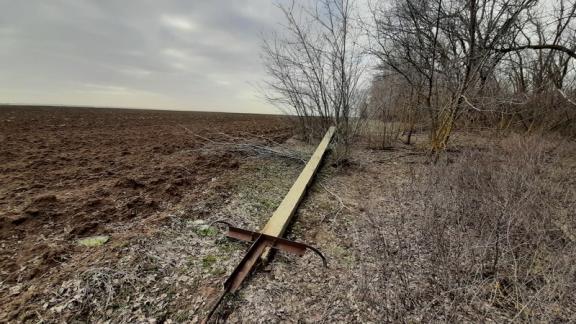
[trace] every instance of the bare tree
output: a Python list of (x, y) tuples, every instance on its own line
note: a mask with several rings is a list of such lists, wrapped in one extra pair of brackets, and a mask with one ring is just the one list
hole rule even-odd
[(285, 24), (268, 39), (264, 40), (263, 49), (263, 58), (269, 77), (267, 84), (268, 91), (266, 95), (268, 100), (288, 113), (298, 115), (301, 133), (307, 138), (318, 137), (331, 125), (337, 125), (339, 138), (347, 144), (352, 133), (351, 117), (357, 115), (356, 111), (363, 104), (365, 91), (361, 88), (361, 81), (364, 65), (362, 51), (359, 42), (360, 33), (357, 27), (355, 16), (357, 9), (353, 0), (321, 0), (310, 6), (297, 5), (294, 1), (288, 5), (278, 5), (285, 18)]
[(524, 101), (524, 105), (516, 105), (513, 110), (513, 116), (517, 117), (521, 125), (527, 130), (538, 128), (545, 130), (558, 130), (575, 135), (576, 131), (572, 125), (576, 115), (575, 91), (576, 87), (576, 61), (574, 57), (576, 49), (576, 1), (559, 0), (551, 10), (537, 7), (530, 12), (529, 18), (520, 30), (514, 42), (506, 49), (497, 49), (497, 51), (508, 53), (502, 65), (505, 73), (500, 73), (500, 81), (503, 85), (508, 87), (507, 92), (513, 97)]
[[(509, 60), (517, 65), (517, 59), (523, 60), (523, 50), (536, 50), (544, 55), (540, 60), (545, 66), (547, 78), (557, 85), (562, 85), (563, 81), (570, 72), (569, 65), (570, 58), (574, 57), (574, 45), (570, 22), (574, 14), (575, 4), (562, 0), (555, 19), (537, 20), (534, 13), (539, 0), (395, 0), (388, 4), (371, 4), (372, 22), (367, 29), (371, 43), (371, 51), (380, 62), (381, 74), (398, 74), (419, 94), (418, 109), (425, 110), (429, 117), (431, 148), (435, 152), (445, 148), (456, 120), (464, 114), (470, 119), (472, 114), (492, 112), (511, 105), (503, 104), (511, 94), (501, 87), (501, 64)], [(526, 62), (519, 62), (520, 70), (515, 69), (516, 75), (521, 77), (521, 82), (525, 87)], [(534, 31), (526, 33), (530, 25), (534, 26)], [(540, 36), (537, 42), (532, 42), (531, 37)], [(551, 25), (557, 28), (544, 28)]]

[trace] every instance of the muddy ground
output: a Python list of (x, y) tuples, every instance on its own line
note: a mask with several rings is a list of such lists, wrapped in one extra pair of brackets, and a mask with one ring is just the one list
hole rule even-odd
[[(2, 107), (0, 111), (0, 269), (0, 322), (39, 319), (80, 319), (91, 316), (88, 308), (78, 309), (74, 303), (65, 305), (57, 302), (62, 293), (57, 287), (62, 283), (108, 265), (119, 270), (115, 264), (126, 255), (123, 251), (163, 228), (174, 217), (190, 220), (201, 219), (212, 213), (214, 206), (230, 195), (230, 181), (241, 171), (252, 152), (214, 147), (203, 149), (211, 141), (233, 142), (230, 136), (261, 142), (282, 142), (291, 136), (290, 125), (285, 118), (270, 116), (104, 109), (32, 108)], [(77, 239), (94, 235), (108, 235), (112, 238), (107, 246), (97, 249), (78, 246)], [(182, 258), (195, 258), (192, 253)], [(188, 273), (193, 278), (198, 274)]]
[[(21, 110), (1, 108), (0, 113), (1, 132), (0, 165), (0, 222), (1, 260), (0, 285), (0, 322), (198, 322), (205, 318), (225, 279), (242, 257), (249, 245), (225, 239), (221, 229), (207, 225), (222, 218), (240, 227), (257, 230), (268, 220), (298, 175), (315, 145), (301, 142), (294, 136), (286, 119), (270, 116), (89, 109), (33, 109)], [(450, 291), (433, 286), (437, 276), (430, 264), (430, 248), (423, 243), (422, 222), (428, 198), (416, 195), (431, 164), (424, 148), (425, 134), (415, 134), (411, 146), (399, 144), (392, 150), (370, 150), (358, 144), (345, 165), (334, 165), (334, 156), (329, 154), (286, 236), (316, 246), (328, 257), (329, 267), (325, 269), (314, 253), (299, 257), (278, 252), (272, 263), (260, 268), (235, 296), (228, 297), (214, 317), (216, 321), (234, 323), (321, 323), (438, 322), (508, 322), (519, 310), (502, 308), (481, 298), (459, 305)], [(484, 139), (481, 134), (454, 134), (454, 146), (445, 154), (446, 164), (469, 151), (481, 151), (499, 144), (499, 139)], [(567, 213), (573, 209), (576, 192), (573, 180), (576, 166), (573, 148), (562, 157), (562, 166), (550, 164), (550, 168), (563, 171), (556, 180), (566, 188)], [(560, 322), (575, 320), (568, 298), (551, 311)], [(78, 246), (78, 239), (94, 235), (109, 235), (110, 241), (99, 247)]]

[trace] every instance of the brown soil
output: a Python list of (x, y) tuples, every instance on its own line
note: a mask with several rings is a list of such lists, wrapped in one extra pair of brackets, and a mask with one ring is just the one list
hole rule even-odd
[(179, 204), (189, 205), (219, 194), (226, 195), (226, 183), (220, 184), (217, 180), (238, 169), (242, 162), (243, 153), (201, 150), (207, 139), (217, 140), (225, 134), (240, 137), (264, 137), (280, 142), (291, 136), (288, 120), (276, 116), (108, 109), (33, 107), (1, 107), (0, 112), (0, 293), (0, 321), (25, 320), (28, 306), (39, 295), (33, 287), (44, 285), (49, 281), (71, 277), (60, 270), (75, 263), (80, 264), (94, 252), (78, 245), (76, 239), (93, 235), (112, 235), (116, 244), (146, 230), (131, 228), (140, 221), (155, 218), (162, 224), (162, 213)]

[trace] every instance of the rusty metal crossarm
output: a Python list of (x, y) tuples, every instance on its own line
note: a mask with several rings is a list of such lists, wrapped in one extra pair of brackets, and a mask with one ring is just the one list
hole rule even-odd
[(228, 230), (226, 234), (228, 237), (247, 242), (255, 242), (259, 237), (263, 237), (264, 244), (268, 247), (302, 256), (304, 255), (307, 249), (311, 250), (321, 258), (324, 267), (328, 267), (327, 260), (319, 250), (305, 243), (292, 241), (287, 239), (272, 236), (257, 232), (251, 231), (236, 227), (225, 221), (216, 221), (211, 224), (224, 224), (228, 226)]
[(252, 244), (239, 264), (238, 264), (224, 283), (224, 290), (212, 307), (205, 321), (205, 323), (209, 320), (221, 303), (224, 298), (227, 294), (236, 292), (240, 287), (246, 278), (255, 267), (263, 254), (268, 248), (272, 248), (292, 253), (300, 256), (304, 255), (307, 249), (309, 249), (317, 254), (322, 260), (324, 267), (328, 267), (326, 259), (319, 250), (307, 244), (293, 241), (235, 227), (225, 221), (216, 221), (211, 224), (224, 224), (228, 226), (227, 236), (236, 239), (243, 241), (252, 242)]

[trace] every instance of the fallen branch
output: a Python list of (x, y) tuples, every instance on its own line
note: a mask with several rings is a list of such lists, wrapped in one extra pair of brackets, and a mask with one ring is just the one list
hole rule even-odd
[(241, 138), (235, 137), (225, 133), (218, 133), (218, 134), (229, 138), (232, 141), (226, 142), (213, 140), (195, 133), (190, 130), (182, 125), (178, 125), (186, 131), (191, 135), (198, 138), (210, 143), (212, 145), (231, 151), (250, 151), (255, 152), (261, 154), (267, 154), (274, 155), (293, 160), (295, 160), (301, 163), (305, 164), (306, 160), (299, 155), (298, 153), (289, 151), (289, 152), (281, 151), (268, 146), (255, 144), (251, 143), (242, 142), (238, 143), (246, 138)]
[(328, 213), (320, 220), (319, 224), (322, 224), (328, 216), (336, 217), (343, 209), (348, 207), (344, 204), (344, 203), (341, 197), (336, 194), (327, 188), (324, 184), (320, 183), (319, 182), (319, 186), (322, 187), (325, 191), (331, 195), (336, 198), (339, 203), (339, 208), (336, 210)]

